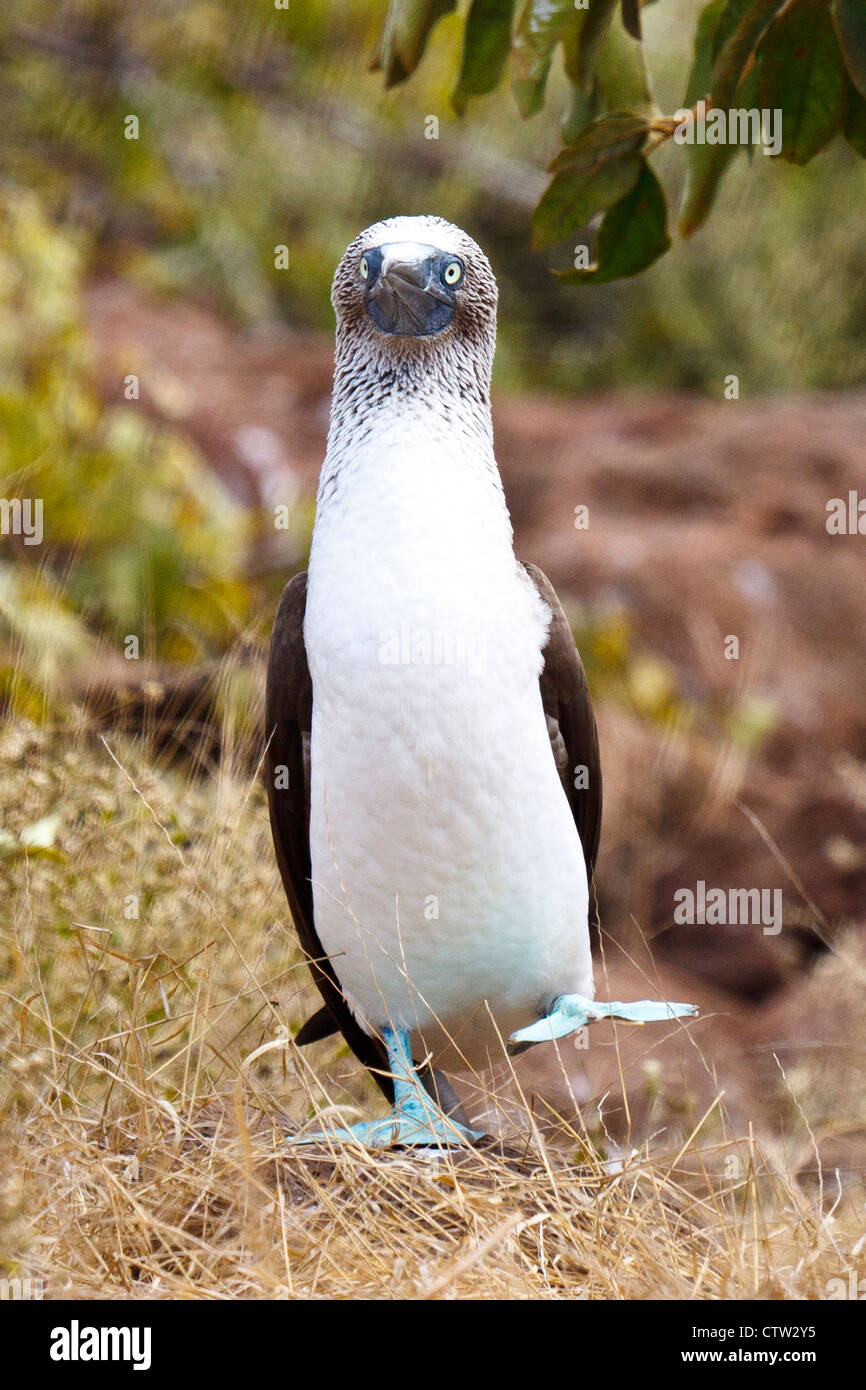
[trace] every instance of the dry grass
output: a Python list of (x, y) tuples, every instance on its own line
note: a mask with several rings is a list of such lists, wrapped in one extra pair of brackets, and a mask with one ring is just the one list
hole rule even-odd
[[(194, 779), (156, 759), (146, 743), (122, 736), (17, 727), (0, 740), (0, 769), (8, 808), (0, 864), (4, 906), (0, 934), (0, 1052), (3, 1062), (0, 1217), (0, 1269), (43, 1279), (49, 1297), (713, 1298), (825, 1296), (827, 1282), (863, 1260), (862, 1192), (808, 1185), (781, 1172), (772, 1144), (747, 1134), (690, 1142), (668, 1153), (651, 1144), (613, 1164), (565, 1120), (540, 1134), (528, 1113), (509, 1143), (460, 1154), (369, 1154), (352, 1147), (286, 1149), (285, 1130), (329, 1106), (353, 1106), (369, 1114), (378, 1104), (371, 1084), (345, 1050), (324, 1044), (302, 1056), (289, 1040), (312, 1000), (274, 865), (263, 794), (241, 757), (224, 756), (211, 779)], [(26, 849), (19, 832), (55, 811), (59, 826)]]

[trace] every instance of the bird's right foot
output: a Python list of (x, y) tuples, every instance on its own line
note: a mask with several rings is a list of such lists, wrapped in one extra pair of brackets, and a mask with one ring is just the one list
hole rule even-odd
[(589, 1023), (608, 1017), (639, 1024), (698, 1015), (698, 1009), (696, 1005), (661, 1001), (645, 1000), (628, 1003), (595, 1001), (578, 994), (567, 994), (556, 999), (549, 1014), (535, 1023), (513, 1033), (508, 1039), (508, 1053), (517, 1055), (535, 1044), (563, 1037), (577, 1032)]

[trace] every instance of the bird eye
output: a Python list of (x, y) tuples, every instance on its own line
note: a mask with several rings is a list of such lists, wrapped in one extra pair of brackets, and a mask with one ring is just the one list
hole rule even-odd
[(369, 276), (369, 263), (367, 257), (363, 256), (360, 262), (359, 270), (361, 279), (366, 281)]
[(444, 279), (446, 284), (451, 285), (455, 285), (459, 283), (463, 276), (463, 266), (457, 261), (452, 261), (446, 267), (444, 271)]

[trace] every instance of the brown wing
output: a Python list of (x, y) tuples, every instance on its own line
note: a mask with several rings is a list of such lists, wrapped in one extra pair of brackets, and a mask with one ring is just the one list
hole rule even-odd
[(552, 614), (540, 683), (543, 706), (547, 719), (552, 749), (583, 848), (590, 894), (590, 929), (593, 934), (598, 930), (598, 914), (594, 875), (600, 835), (602, 808), (602, 780), (597, 731), (586, 675), (567, 619), (553, 586), (537, 566), (525, 563), (524, 567)]
[(309, 757), (313, 694), (303, 635), (307, 583), (305, 572), (294, 577), (284, 590), (274, 624), (269, 652), (266, 701), (266, 770), (270, 820), (277, 860), (298, 937), (326, 1006), (305, 1023), (295, 1040), (303, 1045), (340, 1031), (357, 1057), (373, 1074), (377, 1084), (390, 1101), (393, 1097), (392, 1083), (380, 1072), (388, 1067), (383, 1045), (362, 1030), (342, 996), (335, 968), (326, 957), (315, 929), (309, 843), (310, 796)]

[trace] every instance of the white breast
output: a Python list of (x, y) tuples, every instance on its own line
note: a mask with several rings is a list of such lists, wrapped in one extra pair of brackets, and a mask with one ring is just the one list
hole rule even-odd
[(311, 751), (311, 853), (316, 929), (350, 1003), (366, 1027), (408, 1026), (443, 1059), (442, 1027), (474, 1065), (498, 1047), (491, 1012), (503, 1034), (532, 1020), (558, 992), (592, 993), (585, 867), (579, 840), (552, 756), (537, 682), (550, 614), (512, 555), (510, 526), (492, 460), (423, 426), (396, 420), (391, 433), (380, 431), (341, 465), (333, 491), (319, 509), (310, 560), (305, 638), (314, 691)]

